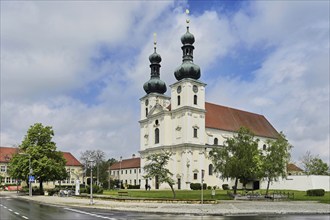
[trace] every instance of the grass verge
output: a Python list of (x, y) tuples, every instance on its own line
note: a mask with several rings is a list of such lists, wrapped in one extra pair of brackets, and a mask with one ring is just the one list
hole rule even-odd
[[(126, 191), (129, 193), (129, 197), (136, 198), (142, 198), (163, 199), (173, 199), (173, 195), (171, 190), (153, 190), (149, 191), (141, 190), (120, 190), (122, 191)], [(289, 201), (315, 201), (330, 204), (330, 192), (325, 192), (325, 196), (307, 196), (306, 191), (284, 190), (280, 190), (281, 192), (288, 193), (294, 193), (294, 198)], [(201, 200), (201, 190), (176, 190), (176, 200)], [(203, 196), (204, 200), (213, 200), (211, 199), (220, 200), (231, 200), (231, 198), (227, 195), (227, 191), (223, 190), (216, 190), (216, 194), (214, 199), (211, 194), (211, 190), (203, 190)], [(102, 194), (118, 197), (118, 190), (105, 190)], [(255, 193), (265, 194), (265, 190), (258, 190), (253, 192)], [(274, 191), (270, 189), (269, 194), (271, 194), (274, 192), (278, 192), (278, 190)], [(238, 193), (245, 193), (242, 191), (238, 190)]]

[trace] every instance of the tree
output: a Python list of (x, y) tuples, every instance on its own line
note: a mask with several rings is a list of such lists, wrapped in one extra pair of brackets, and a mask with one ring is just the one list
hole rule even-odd
[(265, 154), (263, 157), (263, 170), (264, 176), (267, 180), (267, 184), (266, 195), (268, 195), (269, 186), (271, 182), (276, 181), (277, 181), (279, 177), (283, 177), (282, 178), (286, 177), (286, 166), (288, 162), (290, 157), (290, 152), (288, 151), (292, 148), (291, 147), (287, 140), (282, 132), (280, 132), (279, 137), (275, 140), (268, 140), (267, 142), (268, 148), (267, 146)]
[(237, 188), (238, 180), (242, 181), (244, 186), (248, 182), (254, 179), (262, 177), (262, 165), (261, 154), (258, 149), (258, 145), (259, 139), (255, 139), (254, 134), (248, 129), (243, 127), (238, 130), (238, 132), (232, 137), (226, 137), (225, 139), (224, 146), (220, 148), (215, 148), (210, 151), (209, 156), (214, 166), (214, 171), (219, 173), (222, 179), (226, 179), (230, 178), (235, 179), (234, 194), (237, 192)]
[(161, 151), (163, 152), (151, 154), (146, 157), (147, 164), (144, 166), (144, 170), (147, 174), (144, 177), (145, 179), (150, 178), (156, 178), (157, 176), (158, 182), (159, 184), (163, 183), (167, 183), (170, 187), (172, 191), (173, 195), (173, 198), (176, 198), (176, 195), (173, 186), (176, 182), (170, 177), (174, 175), (166, 167), (170, 158), (172, 154), (173, 153), (171, 153), (167, 151)]
[(100, 183), (99, 172), (99, 165), (105, 162), (104, 160), (105, 154), (103, 151), (99, 150), (88, 150), (86, 151), (81, 153), (81, 157), (80, 158), (85, 168), (86, 173), (88, 170), (90, 165), (90, 161), (91, 161), (95, 162), (96, 166), (95, 165), (94, 170), (96, 167), (97, 179), (97, 185), (101, 184)]
[(67, 173), (65, 168), (66, 162), (63, 156), (63, 153), (56, 150), (56, 144), (52, 140), (54, 133), (52, 127), (48, 126), (44, 126), (40, 123), (36, 123), (28, 129), (27, 134), (24, 138), (19, 148), (19, 153), (14, 155), (9, 164), (9, 171), (10, 175), (16, 178), (26, 179), (28, 183), (29, 167), (29, 163), (31, 160), (31, 167), (33, 176), (39, 181), (40, 191), (43, 192), (43, 181), (49, 181), (62, 180), (67, 177)]
[(307, 151), (305, 155), (302, 157), (301, 162), (303, 164), (305, 173), (308, 175), (329, 175), (329, 166), (327, 163), (323, 162), (319, 155), (312, 155), (310, 151)]

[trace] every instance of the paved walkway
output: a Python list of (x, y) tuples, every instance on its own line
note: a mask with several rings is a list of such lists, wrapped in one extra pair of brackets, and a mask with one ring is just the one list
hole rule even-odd
[(330, 204), (325, 204), (314, 202), (288, 202), (278, 201), (274, 202), (270, 201), (269, 202), (261, 201), (245, 201), (223, 200), (216, 204), (186, 204), (178, 203), (174, 204), (164, 203), (159, 203), (125, 202), (106, 200), (94, 199), (94, 204), (90, 206), (90, 199), (73, 197), (42, 196), (35, 196), (31, 197), (27, 196), (19, 196), (15, 193), (1, 192), (2, 195), (13, 196), (23, 199), (32, 200), (37, 202), (65, 206), (96, 208), (124, 211), (150, 212), (159, 213), (195, 214), (196, 215), (226, 215), (259, 214), (330, 214)]

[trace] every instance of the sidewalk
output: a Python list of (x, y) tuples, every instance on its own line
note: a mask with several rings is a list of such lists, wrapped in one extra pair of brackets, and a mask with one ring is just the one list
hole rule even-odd
[(162, 203), (123, 202), (108, 200), (94, 199), (94, 204), (90, 205), (90, 199), (71, 197), (43, 196), (35, 196), (31, 197), (27, 196), (19, 196), (15, 193), (1, 192), (1, 195), (20, 198), (21, 199), (32, 200), (40, 203), (44, 203), (62, 206), (80, 207), (93, 208), (108, 209), (122, 211), (142, 212), (165, 213), (188, 214), (201, 215), (231, 215), (254, 214), (330, 214), (330, 204), (325, 204), (314, 202), (275, 202), (253, 201), (245, 201), (223, 200), (216, 204), (202, 204)]

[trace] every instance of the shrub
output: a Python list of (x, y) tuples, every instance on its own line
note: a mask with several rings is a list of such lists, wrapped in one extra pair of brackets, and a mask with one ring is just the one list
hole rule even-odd
[[(194, 190), (201, 190), (201, 184), (199, 183), (191, 183), (190, 186), (191, 189)], [(205, 182), (203, 185), (203, 186), (204, 191), (207, 187), (207, 185)]]
[(225, 190), (229, 190), (230, 189), (228, 184), (222, 184), (222, 189)]
[(60, 191), (60, 189), (58, 188), (52, 188), (54, 189), (49, 189), (48, 191), (48, 195), (51, 196), (52, 196)]
[[(93, 185), (93, 193), (98, 194), (102, 194), (103, 192), (103, 188), (98, 186), (99, 185)], [(80, 189), (80, 193), (86, 193), (90, 193), (90, 186), (86, 186), (86, 188), (83, 188), (87, 191), (83, 192), (82, 191), (82, 189)]]
[(140, 185), (128, 185), (128, 189), (140, 189)]
[(308, 197), (309, 196), (324, 196), (325, 194), (325, 190), (323, 189), (311, 189), (306, 191)]
[(210, 190), (213, 188), (211, 186), (207, 186), (207, 189)]

